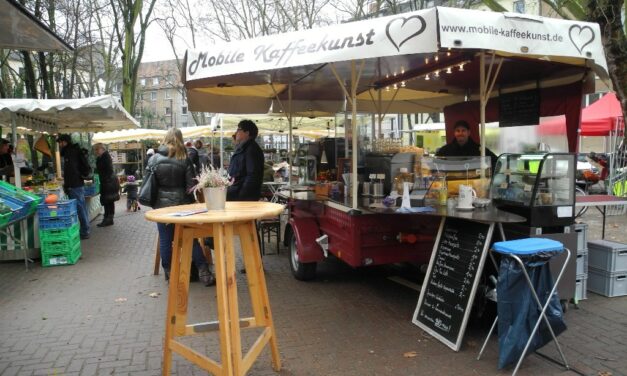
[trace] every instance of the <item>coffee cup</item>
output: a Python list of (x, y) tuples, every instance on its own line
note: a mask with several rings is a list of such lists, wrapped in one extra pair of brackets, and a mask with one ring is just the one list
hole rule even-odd
[(474, 199), (477, 195), (475, 191), (472, 186), (468, 185), (460, 185), (459, 188), (458, 204), (457, 207), (466, 209), (473, 208), (472, 204)]
[(539, 197), (540, 197), (540, 201), (542, 205), (549, 205), (553, 203), (553, 194), (549, 192), (540, 192)]

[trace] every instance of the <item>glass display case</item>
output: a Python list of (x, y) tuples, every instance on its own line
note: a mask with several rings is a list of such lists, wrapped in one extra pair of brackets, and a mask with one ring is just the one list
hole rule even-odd
[(423, 157), (420, 162), (420, 174), (416, 175), (416, 181), (414, 185), (414, 189), (420, 186), (424, 189), (429, 189), (425, 197), (431, 200), (442, 196), (442, 188), (446, 183), (446, 198), (458, 196), (460, 185), (472, 186), (478, 198), (487, 198), (491, 175), (491, 162), (490, 157)]
[(566, 153), (534, 153), (530, 154), (503, 154), (499, 156), (490, 187), (490, 196), (496, 206), (504, 210), (527, 217), (529, 226), (538, 227), (559, 226), (572, 224), (574, 217), (575, 191), (575, 155)]

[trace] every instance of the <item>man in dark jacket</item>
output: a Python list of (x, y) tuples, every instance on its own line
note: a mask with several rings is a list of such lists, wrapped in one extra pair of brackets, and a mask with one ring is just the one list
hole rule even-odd
[(193, 163), (195, 172), (194, 176), (198, 175), (201, 171), (201, 165), (199, 156), (199, 152), (193, 144), (189, 141), (186, 144), (186, 148), (188, 157), (191, 161)]
[(77, 212), (80, 225), (80, 235), (81, 239), (85, 239), (89, 238), (90, 228), (85, 201), (84, 186), (84, 178), (90, 175), (91, 169), (85, 155), (77, 144), (72, 143), (70, 134), (60, 134), (57, 138), (63, 162), (64, 190), (71, 199), (76, 199), (77, 205)]
[[(442, 147), (436, 152), (436, 156), (458, 157), (473, 156), (480, 156), (480, 145), (470, 138), (470, 126), (466, 121), (462, 120), (456, 122), (454, 128), (454, 133), (455, 139)], [(485, 155), (491, 159), (492, 167), (495, 165), (497, 156), (487, 148), (485, 150)]]
[(6, 176), (6, 180), (9, 181), (9, 177), (14, 175), (14, 168), (12, 159), (11, 154), (9, 150), (10, 145), (9, 141), (3, 138), (0, 138), (0, 176)]
[(235, 142), (237, 147), (231, 158), (228, 173), (234, 180), (233, 185), (228, 188), (227, 195), (227, 201), (258, 201), (261, 196), (261, 188), (263, 180), (264, 162), (264, 156), (261, 147), (257, 144), (255, 140), (258, 134), (258, 129), (254, 122), (250, 120), (241, 120), (235, 134)]

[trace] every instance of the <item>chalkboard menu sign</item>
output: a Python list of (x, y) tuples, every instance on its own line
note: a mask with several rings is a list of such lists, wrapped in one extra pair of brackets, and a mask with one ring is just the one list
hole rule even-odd
[(442, 220), (432, 255), (426, 277), (423, 283), (418, 303), (412, 322), (456, 351), (459, 351), (475, 293), (493, 230), (494, 224), (476, 222), (458, 218), (446, 218)]
[(540, 105), (540, 95), (538, 90), (530, 90), (526, 91), (500, 95), (498, 99), (499, 101), (499, 127), (505, 127), (531, 125), (535, 125), (539, 124)]

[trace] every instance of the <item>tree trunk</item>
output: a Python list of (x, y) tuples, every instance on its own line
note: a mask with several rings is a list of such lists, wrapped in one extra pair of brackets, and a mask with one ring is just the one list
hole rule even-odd
[(623, 114), (627, 114), (627, 99), (625, 96), (625, 88), (627, 88), (627, 41), (621, 19), (623, 2), (612, 0), (591, 0), (588, 4), (588, 8), (590, 13), (589, 20), (593, 22), (597, 22), (600, 26), (608, 65), (608, 69), (614, 90), (621, 104)]

